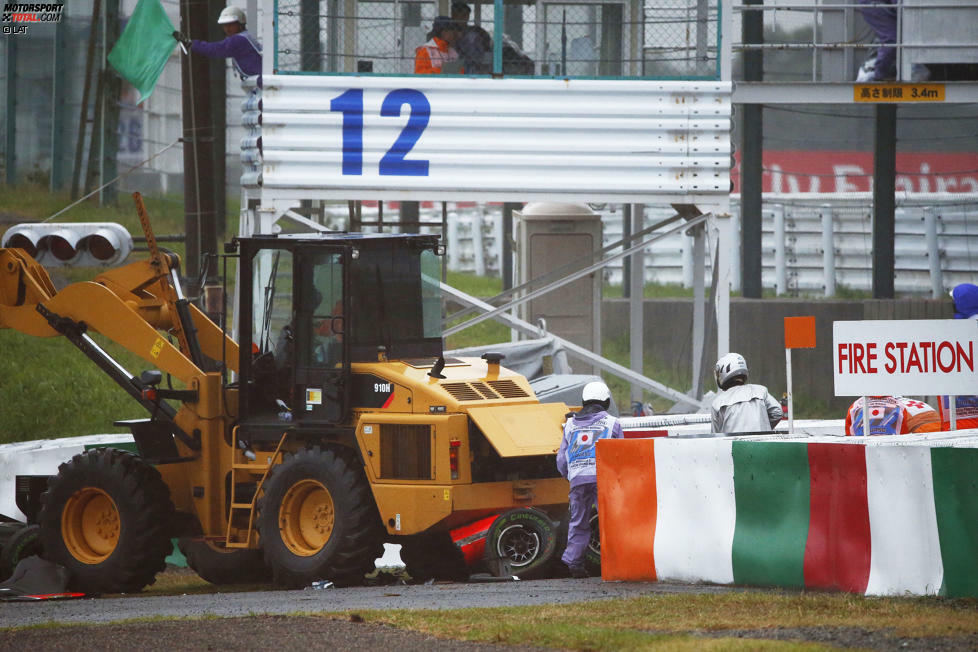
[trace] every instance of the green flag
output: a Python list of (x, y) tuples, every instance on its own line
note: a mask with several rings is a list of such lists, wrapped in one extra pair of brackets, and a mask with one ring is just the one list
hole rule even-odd
[(121, 76), (140, 92), (139, 104), (151, 95), (165, 64), (177, 43), (172, 34), (175, 28), (163, 9), (160, 0), (140, 0), (123, 32), (108, 56), (108, 61)]

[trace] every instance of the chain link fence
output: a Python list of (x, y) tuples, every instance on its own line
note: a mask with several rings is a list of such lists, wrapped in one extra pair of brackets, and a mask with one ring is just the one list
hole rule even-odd
[[(497, 37), (496, 4), (470, 3), (468, 17), (453, 16), (462, 30), (453, 45), (460, 55), (457, 63), (443, 66), (443, 74), (502, 74), (508, 76), (718, 79), (718, 6), (716, 0), (665, 0), (650, 5), (633, 2), (506, 2), (502, 7), (502, 35)], [(430, 40), (439, 5), (434, 2), (390, 1), (282, 0), (276, 4), (276, 69), (279, 73), (414, 74), (416, 50)]]

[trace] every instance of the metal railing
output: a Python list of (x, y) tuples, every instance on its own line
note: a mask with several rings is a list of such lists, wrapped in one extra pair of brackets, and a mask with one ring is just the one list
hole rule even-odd
[[(825, 194), (766, 194), (762, 215), (762, 286), (780, 296), (838, 296), (848, 291), (871, 292), (872, 236), (872, 206), (870, 193), (855, 193), (842, 197)], [(978, 269), (978, 194), (960, 193), (902, 198), (895, 213), (895, 289), (899, 294), (938, 297), (960, 282), (972, 282)], [(449, 270), (498, 277), (502, 258), (502, 215), (501, 206), (482, 204), (450, 208), (446, 239)], [(677, 233), (657, 241), (646, 249), (645, 282), (694, 287), (693, 238)], [(621, 207), (605, 206), (601, 210), (604, 245), (622, 239)], [(440, 204), (420, 211), (423, 232), (441, 233)], [(623, 284), (623, 265), (619, 260), (604, 269), (605, 281), (613, 286)], [(664, 206), (648, 206), (645, 211), (647, 225), (672, 215), (674, 209)], [(341, 229), (347, 210), (345, 205), (333, 205), (327, 209), (327, 221)], [(739, 290), (741, 260), (739, 240), (734, 247), (732, 279), (734, 291)], [(734, 235), (739, 234), (740, 206), (736, 195), (731, 206)], [(712, 273), (708, 262), (707, 277)]]
[[(927, 22), (940, 23), (942, 14), (949, 21), (960, 21), (960, 11), (973, 12), (972, 27), (978, 20), (978, 7), (949, 2), (920, 4), (872, 2), (826, 3), (822, 0), (814, 0), (810, 3), (746, 4), (732, 4), (732, 11), (743, 16), (752, 12), (763, 12), (765, 16), (764, 43), (744, 43), (739, 34), (735, 34), (732, 46), (733, 53), (753, 51), (776, 52), (811, 51), (811, 81), (851, 81), (858, 50), (866, 51), (881, 47), (893, 47), (896, 51), (896, 80), (909, 80), (911, 73), (906, 59), (920, 59), (927, 51), (936, 49), (959, 52), (963, 62), (978, 62), (978, 43), (966, 39), (960, 42), (942, 40), (938, 43), (920, 33), (920, 22), (916, 16), (927, 11)], [(895, 12), (897, 38), (891, 43), (868, 40), (873, 30), (857, 18), (857, 13), (875, 8)], [(812, 14), (810, 26), (789, 31), (777, 30), (775, 19), (778, 12), (792, 14), (798, 12)], [(810, 39), (786, 41), (778, 39), (779, 35), (799, 36), (802, 31), (810, 31)], [(949, 39), (958, 36), (958, 31), (948, 29)], [(831, 54), (842, 54), (841, 60), (827, 58)], [(837, 78), (842, 67), (844, 78)], [(910, 50), (915, 52), (912, 56), (906, 57)]]
[[(443, 66), (442, 74), (590, 78), (719, 79), (720, 0), (657, 0), (648, 4), (622, 0), (611, 2), (593, 0), (517, 2), (491, 2), (469, 3), (472, 12), (455, 47), (460, 56), (457, 63)], [(279, 0), (275, 3), (276, 29), (274, 51), (276, 72), (287, 74), (363, 74), (414, 75), (416, 50), (430, 40), (438, 3), (413, 0), (387, 0), (346, 3), (330, 0), (312, 5), (301, 0)]]

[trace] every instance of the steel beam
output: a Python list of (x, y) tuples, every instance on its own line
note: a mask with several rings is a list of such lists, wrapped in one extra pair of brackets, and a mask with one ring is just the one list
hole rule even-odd
[(699, 224), (707, 220), (710, 214), (703, 214), (686, 223), (680, 224), (639, 243), (631, 246), (602, 260), (581, 269), (547, 285), (531, 291), (498, 307), (492, 307), (489, 303), (490, 311), (455, 326), (445, 329), (443, 335), (447, 337), (464, 329), (498, 315), (516, 306), (541, 296), (590, 274), (605, 267), (611, 263), (646, 247), (657, 241), (683, 229)]
[(895, 197), (897, 105), (885, 104), (876, 107), (875, 122), (873, 198), (873, 220), (872, 283), (874, 299), (894, 299), (895, 245)]
[(531, 324), (508, 313), (499, 313), (490, 305), (442, 282), (441, 290), (444, 295), (464, 305), (493, 313), (493, 318), (511, 328), (519, 331), (533, 338), (550, 337), (570, 355), (603, 371), (613, 374), (629, 383), (634, 384), (665, 398), (698, 408), (706, 407), (705, 403), (616, 363), (610, 361), (582, 347)]

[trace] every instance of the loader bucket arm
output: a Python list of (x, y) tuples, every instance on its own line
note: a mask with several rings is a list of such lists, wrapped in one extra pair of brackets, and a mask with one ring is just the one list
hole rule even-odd
[(37, 325), (36, 305), (53, 297), (56, 291), (45, 269), (30, 256), (21, 250), (12, 248), (0, 249), (0, 328), (9, 328), (35, 336), (44, 337), (53, 337), (59, 334), (49, 327), (43, 320)]
[[(151, 365), (189, 385), (193, 378), (203, 376), (204, 372), (197, 367), (137, 312), (106, 287), (94, 282), (82, 282), (70, 285), (50, 299), (41, 304), (48, 312), (84, 325), (88, 329), (99, 333), (145, 360)], [(33, 305), (28, 311), (18, 315), (22, 332), (46, 336), (45, 329), (53, 336), (59, 334)], [(30, 313), (34, 313), (31, 318), (26, 317)]]
[[(167, 283), (166, 275), (160, 275), (159, 266), (152, 261), (146, 260), (107, 271), (97, 276), (93, 281), (106, 287), (148, 323), (158, 329), (170, 332), (178, 330), (181, 325), (171, 297), (160, 296), (161, 283)], [(229, 370), (238, 372), (238, 345), (201, 311), (191, 303), (189, 309), (202, 353), (213, 360), (224, 361)]]
[[(99, 275), (94, 282), (83, 282), (70, 285), (60, 292), (56, 291), (45, 269), (24, 251), (13, 248), (0, 249), (0, 328), (9, 328), (36, 337), (55, 337), (59, 334), (36, 309), (41, 303), (51, 312), (86, 324), (90, 329), (100, 333), (164, 371), (185, 382), (202, 372), (190, 359), (165, 339), (157, 330), (173, 332), (179, 319), (167, 299), (156, 296), (161, 283), (166, 283), (166, 279), (150, 261), (139, 261)], [(238, 345), (203, 313), (191, 305), (190, 310), (204, 354), (216, 360), (225, 360), (228, 368), (237, 372), (238, 360)]]

